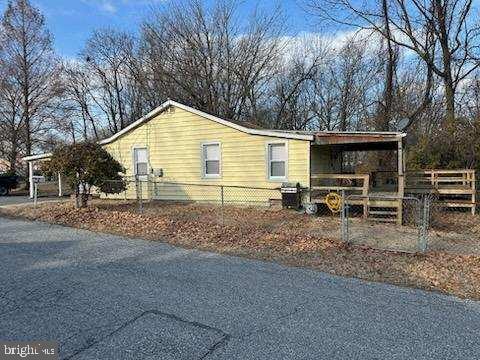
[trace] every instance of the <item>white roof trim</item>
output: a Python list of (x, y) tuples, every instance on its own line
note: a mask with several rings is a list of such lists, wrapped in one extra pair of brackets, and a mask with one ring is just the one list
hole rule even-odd
[(267, 136), (280, 138), (295, 139), (313, 141), (314, 135), (295, 134), (287, 132), (283, 132), (278, 130), (267, 130), (253, 129), (242, 126), (220, 118), (172, 100), (168, 100), (161, 105), (130, 125), (110, 137), (99, 142), (102, 145), (107, 144), (112, 142), (121, 136), (139, 126), (153, 117), (167, 109), (170, 106), (174, 106), (184, 110), (221, 124), (238, 130), (245, 133), (253, 135)]
[(52, 155), (52, 153), (45, 153), (41, 154), (33, 155), (23, 157), (22, 160), (24, 161), (28, 161), (41, 160), (50, 158)]
[[(242, 126), (220, 118), (172, 100), (168, 100), (144, 116), (110, 137), (99, 141), (99, 144), (103, 145), (111, 143), (120, 137), (144, 123), (165, 110), (170, 106), (174, 106), (202, 117), (251, 135), (267, 136), (271, 137), (312, 141), (315, 139), (315, 134), (319, 136), (323, 134), (352, 135), (388, 135), (392, 136), (405, 137), (406, 133), (392, 132), (379, 132), (357, 131), (344, 132), (330, 131), (326, 131), (307, 133), (302, 134), (301, 131), (297, 132), (290, 130), (273, 130), (253, 129)], [(45, 154), (32, 155), (21, 158), (24, 161), (30, 161), (47, 159), (51, 157), (53, 153), (43, 153)]]
[(367, 135), (373, 135), (373, 136), (377, 135), (394, 136), (400, 137), (404, 137), (408, 134), (401, 132), (396, 132), (390, 131), (392, 132), (384, 131), (385, 132), (379, 131), (348, 131), (344, 132), (332, 131), (319, 131), (315, 133), (322, 137), (322, 134), (330, 135), (328, 134), (339, 135), (353, 136), (358, 135), (358, 136)]

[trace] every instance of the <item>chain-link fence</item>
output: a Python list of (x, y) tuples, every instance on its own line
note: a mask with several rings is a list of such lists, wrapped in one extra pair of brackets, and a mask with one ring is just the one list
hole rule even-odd
[(315, 236), (321, 235), (323, 238), (334, 239), (340, 241), (342, 240), (342, 216), (345, 212), (342, 212), (342, 193), (336, 193), (336, 197), (331, 201), (327, 196), (335, 193), (326, 193), (319, 194), (318, 191), (309, 192), (307, 189), (303, 198), (303, 210), (306, 215), (310, 215), (312, 218), (311, 220), (312, 230)]
[(193, 216), (201, 216), (203, 221), (209, 221), (213, 224), (230, 225), (240, 224), (244, 221), (243, 217), (248, 211), (242, 211), (238, 209), (252, 207), (268, 209), (281, 209), (281, 194), (279, 188), (268, 188), (227, 185), (185, 183), (153, 180), (149, 178), (126, 178), (121, 181), (107, 181), (104, 185), (111, 189), (123, 189), (115, 194), (99, 193), (101, 199), (111, 199), (122, 200), (126, 203), (134, 204), (139, 212), (151, 211), (155, 207), (155, 211), (159, 211), (159, 205), (163, 206), (161, 212), (169, 209), (174, 212), (178, 212), (178, 217)]
[[(109, 188), (114, 189), (123, 189), (115, 194), (106, 194), (102, 193), (101, 197), (109, 199), (113, 199), (136, 200), (140, 202), (145, 202), (153, 200), (161, 200), (173, 202), (190, 202), (227, 205), (229, 204), (265, 206), (281, 205), (281, 194), (279, 188), (267, 188), (227, 185), (201, 184), (177, 182), (159, 181), (141, 177), (139, 178), (127, 178), (121, 181), (105, 181)], [(122, 184), (125, 183), (124, 190)]]
[(49, 197), (68, 196), (72, 194), (71, 188), (64, 181), (60, 184), (58, 180), (47, 179), (43, 179), (39, 180), (34, 178), (34, 187), (35, 191), (34, 196), (40, 198), (45, 197)]
[(216, 225), (246, 229), (252, 227), (264, 230), (266, 238), (274, 237), (281, 231), (282, 236), (309, 237), (313, 236), (341, 240), (341, 233), (340, 220), (341, 208), (331, 210), (326, 204), (309, 202), (310, 198), (308, 189), (304, 189), (302, 193), (302, 208), (285, 211), (282, 207), (282, 195), (280, 187), (268, 188), (228, 185), (202, 184), (161, 181), (145, 177), (133, 178), (126, 178), (122, 181), (107, 181), (104, 186), (120, 189), (124, 180), (126, 185), (123, 190), (114, 194), (99, 194), (102, 199), (116, 199), (129, 206), (135, 206), (135, 210), (142, 213), (151, 212), (176, 214), (179, 219), (187, 217), (197, 217), (200, 223), (206, 222)]
[(424, 204), (420, 199), (413, 197), (402, 197), (375, 195), (350, 195), (344, 197), (342, 224), (342, 237), (346, 243), (395, 251), (411, 252), (426, 251), (426, 217)]
[(257, 229), (262, 229), (268, 238), (280, 232), (287, 233), (293, 236), (310, 236), (341, 240), (349, 244), (385, 250), (408, 252), (423, 252), (427, 250), (445, 250), (466, 253), (480, 254), (480, 216), (471, 214), (471, 208), (447, 207), (445, 202), (433, 193), (410, 195), (402, 197), (383, 195), (352, 195), (340, 193), (329, 200), (328, 195), (312, 197), (306, 188), (302, 198), (302, 210), (286, 212), (282, 210), (282, 196), (280, 188), (265, 188), (228, 185), (182, 183), (154, 180), (140, 177), (124, 179), (127, 187), (123, 188), (122, 182), (110, 181), (105, 183), (113, 189), (122, 189), (115, 194), (99, 194), (102, 199), (120, 199), (139, 212), (153, 211), (174, 214), (173, 218), (198, 218), (200, 223), (235, 227), (245, 229), (254, 224)]
[(453, 200), (446, 201), (437, 196), (428, 196), (428, 223), (427, 227), (428, 245), (429, 249), (435, 251), (443, 251), (461, 254), (465, 254), (480, 255), (480, 217), (477, 213), (473, 214), (471, 207), (461, 202), (456, 202)]

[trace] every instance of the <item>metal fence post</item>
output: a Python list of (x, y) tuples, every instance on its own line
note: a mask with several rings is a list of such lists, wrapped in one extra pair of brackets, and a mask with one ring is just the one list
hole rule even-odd
[(224, 226), (224, 186), (222, 185), (220, 186), (221, 204), (221, 221), (222, 229)]
[(341, 190), (341, 237), (342, 241), (347, 243), (348, 241), (348, 205), (346, 204), (345, 191), (346, 190)]
[(429, 226), (429, 208), (430, 206), (429, 201), (427, 196), (424, 196), (423, 201), (421, 223), (421, 230), (419, 242), (419, 250), (424, 253), (427, 249), (428, 228)]
[(140, 214), (143, 210), (142, 195), (142, 185), (138, 175), (135, 178), (137, 200)]

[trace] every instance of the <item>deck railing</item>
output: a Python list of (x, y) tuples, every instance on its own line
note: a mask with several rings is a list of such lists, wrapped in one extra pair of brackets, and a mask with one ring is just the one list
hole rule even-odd
[[(311, 176), (312, 182), (311, 190), (322, 191), (339, 191), (344, 190), (350, 192), (361, 192), (362, 195), (368, 195), (369, 189), (370, 176), (367, 174), (315, 174)], [(333, 180), (337, 182), (337, 184), (331, 185), (315, 185), (314, 182), (318, 183), (321, 180)], [(356, 180), (360, 180), (363, 184), (359, 187), (356, 183), (353, 185), (345, 185), (345, 182), (349, 181), (356, 182)]]
[[(311, 186), (312, 194), (311, 201), (318, 203), (325, 203), (324, 193), (329, 192), (339, 192), (344, 190), (348, 196), (359, 195), (358, 197), (351, 197), (348, 204), (362, 206), (363, 210), (363, 215), (366, 219), (370, 216), (370, 212), (373, 208), (372, 214), (387, 211), (383, 208), (390, 208), (389, 213), (395, 213), (396, 223), (402, 224), (402, 202), (403, 192), (399, 191), (403, 189), (403, 176), (398, 176), (397, 182), (398, 186), (395, 192), (388, 191), (381, 194), (377, 193), (377, 197), (382, 197), (381, 202), (377, 199), (370, 199), (372, 189), (370, 186), (370, 174), (313, 174), (311, 177)], [(330, 181), (329, 185), (324, 183)]]
[(433, 170), (413, 171), (407, 173), (407, 181), (406, 192), (425, 194), (433, 191), (443, 198), (443, 203), (445, 207), (458, 208), (470, 208), (472, 213), (475, 214), (476, 200), (476, 187), (475, 170), (470, 169), (450, 170)]
[[(363, 199), (358, 204), (363, 206), (364, 217), (368, 217), (368, 202), (367, 197), (369, 190), (370, 176), (367, 174), (313, 174), (311, 177), (312, 201), (322, 203), (326, 202), (323, 196), (317, 196), (318, 192), (336, 192), (345, 191), (348, 195), (359, 194), (363, 195)], [(335, 184), (325, 184), (323, 185), (317, 184), (323, 180), (329, 180), (335, 182)], [(357, 181), (361, 182), (361, 186), (357, 184)], [(350, 182), (352, 185), (344, 184)]]

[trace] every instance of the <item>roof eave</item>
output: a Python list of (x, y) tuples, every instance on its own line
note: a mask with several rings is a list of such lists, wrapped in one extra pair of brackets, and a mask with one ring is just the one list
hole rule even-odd
[(168, 100), (146, 115), (110, 137), (99, 142), (102, 145), (110, 143), (154, 117), (165, 110), (170, 106), (174, 106), (197, 115), (238, 130), (248, 134), (264, 136), (312, 141), (315, 139), (313, 135), (292, 134), (285, 132), (267, 130), (253, 129), (242, 126), (220, 118), (172, 100)]
[(43, 154), (30, 155), (28, 156), (22, 157), (23, 162), (24, 161), (27, 161), (42, 160), (50, 158), (52, 155), (52, 153), (45, 153)]

